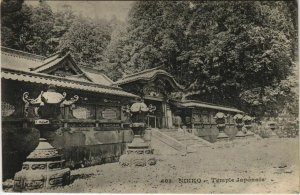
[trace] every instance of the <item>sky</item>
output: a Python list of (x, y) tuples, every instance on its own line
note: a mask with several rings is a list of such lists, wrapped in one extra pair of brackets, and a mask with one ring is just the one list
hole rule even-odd
[[(95, 18), (95, 17), (102, 18), (110, 19), (111, 17), (116, 16), (119, 20), (124, 21), (126, 20), (128, 13), (129, 9), (130, 9), (133, 2), (134, 1), (78, 1), (80, 0), (75, 1), (71, 1), (55, 0), (56, 1), (47, 0), (48, 5), (50, 5), (53, 11), (56, 12), (59, 8), (60, 7), (65, 4), (71, 6), (74, 11), (78, 14), (80, 13), (84, 16)], [(28, 1), (25, 0), (25, 3), (34, 6), (38, 4), (40, 2), (37, 0), (32, 0)]]

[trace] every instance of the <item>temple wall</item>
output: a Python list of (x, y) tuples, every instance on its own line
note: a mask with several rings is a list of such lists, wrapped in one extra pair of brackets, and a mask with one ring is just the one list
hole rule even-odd
[(88, 130), (83, 131), (78, 128), (71, 128), (71, 131), (64, 132), (59, 135), (55, 132), (51, 132), (46, 136), (50, 144), (55, 147), (63, 154), (66, 161), (66, 166), (71, 168), (75, 168), (88, 166), (105, 163), (114, 162), (118, 161), (118, 159), (123, 153), (126, 147), (126, 143), (131, 142), (133, 138), (132, 130), (128, 129), (122, 130), (96, 131), (95, 132), (95, 128), (91, 128)]
[[(25, 112), (24, 102), (22, 100), (22, 96), (24, 92), (29, 92), (30, 98), (37, 98), (41, 90), (46, 91), (48, 86), (14, 81), (8, 81), (4, 80), (2, 84), (2, 100), (1, 104), (2, 108), (2, 139), (3, 179), (13, 178), (15, 173), (21, 169), (22, 164), (30, 153), (38, 145), (38, 141), (40, 137), (46, 138), (50, 144), (57, 148), (61, 154), (63, 154), (66, 161), (66, 166), (72, 169), (87, 166), (118, 161), (119, 156), (123, 153), (126, 147), (126, 143), (131, 142), (133, 138), (133, 133), (129, 126), (128, 117), (121, 111), (121, 107), (130, 104), (130, 99), (116, 96), (107, 96), (100, 94), (93, 94), (67, 89), (58, 89), (60, 93), (65, 92), (68, 94), (67, 100), (78, 94), (81, 98), (73, 108), (69, 107), (59, 108), (60, 112), (54, 121), (50, 120), (49, 125), (39, 125), (35, 124), (37, 119), (49, 119), (37, 116), (34, 111), (34, 107), (29, 107), (27, 116)], [(48, 130), (49, 126), (54, 130)], [(45, 113), (49, 110), (44, 109)]]
[[(219, 133), (219, 131), (216, 124), (212, 124), (214, 125), (194, 125), (193, 134), (206, 140), (210, 142), (215, 142)], [(225, 130), (223, 131), (237, 131), (237, 129), (234, 124), (227, 124)]]
[[(60, 153), (63, 154), (66, 161), (66, 166), (72, 169), (77, 168), (118, 161), (119, 157), (123, 154), (126, 148), (126, 143), (131, 142), (133, 138), (133, 133), (131, 129), (115, 130), (112, 129), (108, 131), (97, 131), (93, 128), (84, 129), (84, 132), (78, 128), (72, 128), (68, 131), (62, 132), (61, 128), (54, 132), (48, 131), (49, 132), (44, 132), (42, 137), (46, 138), (51, 145), (57, 148)], [(25, 161), (27, 155), (37, 146), (40, 135), (39, 131), (33, 127), (26, 131), (22, 128), (3, 128), (2, 131), (3, 140), (4, 140), (2, 153), (3, 157), (3, 176), (5, 179), (13, 177), (15, 172), (21, 170), (22, 163)]]

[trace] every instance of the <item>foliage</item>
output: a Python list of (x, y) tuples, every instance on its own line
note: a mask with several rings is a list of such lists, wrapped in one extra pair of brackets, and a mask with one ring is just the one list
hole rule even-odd
[(2, 1), (1, 4), (1, 40), (2, 46), (4, 46), (25, 51), (28, 51), (27, 45), (30, 40), (31, 32), (30, 26), (32, 22), (31, 19), (32, 12), (31, 11), (32, 8), (26, 5), (22, 5), (24, 1)]
[(295, 96), (289, 91), (291, 86), (287, 77), (291, 74), (292, 63), (295, 58), (296, 44), (294, 44), (297, 39), (296, 32), (296, 24), (293, 20), (296, 14), (290, 12), (293, 2), (209, 2), (197, 1), (193, 2), (179, 1), (172, 2), (168, 1), (141, 1), (135, 3), (130, 13), (127, 32), (123, 32), (124, 37), (120, 38), (120, 43), (115, 43), (115, 49), (110, 48), (112, 54), (119, 57), (114, 59), (114, 63), (123, 65), (119, 67), (125, 74), (163, 65), (182, 84), (186, 86), (187, 90), (179, 95), (183, 98), (195, 98), (209, 102), (234, 106), (249, 111), (257, 109), (256, 104), (263, 105), (258, 115), (262, 115), (266, 112), (273, 114), (281, 110), (284, 105)]
[(77, 62), (81, 65), (88, 66), (99, 66), (105, 59), (103, 53), (110, 41), (111, 28), (107, 21), (103, 20), (100, 20), (96, 22), (88, 18), (78, 17), (72, 24), (66, 33), (61, 37), (58, 48), (62, 51), (70, 51), (74, 58), (76, 62)]
[(126, 38), (126, 24), (122, 23), (119, 23), (118, 25), (117, 23), (111, 35), (111, 40), (108, 45), (105, 52), (104, 53), (105, 57), (107, 60), (107, 66), (104, 67), (104, 69), (107, 74), (111, 79), (115, 80), (122, 77), (123, 75), (122, 71), (124, 70), (123, 63), (122, 65), (123, 60), (122, 51), (124, 49)]
[(31, 53), (35, 53), (41, 55), (46, 56), (51, 54), (54, 53), (55, 49), (53, 45), (49, 44), (49, 40), (52, 38), (53, 34), (52, 32), (54, 27), (54, 15), (50, 7), (46, 2), (42, 1), (41, 1), (38, 6), (33, 8), (32, 10), (32, 14), (31, 18), (32, 22), (30, 27), (32, 32), (31, 36), (32, 36), (30, 41), (28, 44), (28, 48)]
[(109, 21), (97, 18), (93, 19), (75, 15), (70, 7), (64, 6), (57, 12), (53, 13), (50, 7), (43, 0), (36, 8), (23, 4), (23, 0), (2, 0), (1, 5), (2, 10), (1, 15), (1, 37), (2, 45), (9, 47), (42, 55), (48, 55), (58, 51), (70, 51), (76, 61), (81, 65), (95, 67), (102, 70), (115, 80), (125, 75), (146, 69), (161, 66), (173, 75), (181, 84), (186, 86), (186, 91), (174, 95), (174, 97), (185, 99), (197, 99), (208, 102), (238, 107), (256, 116), (271, 115), (278, 115), (281, 111), (297, 113), (298, 108), (298, 75), (296, 66), (298, 46), (297, 29), (297, 3), (293, 1), (280, 1), (276, 2), (260, 1), (226, 1), (138, 1), (133, 4), (127, 23), (123, 23), (114, 18)]

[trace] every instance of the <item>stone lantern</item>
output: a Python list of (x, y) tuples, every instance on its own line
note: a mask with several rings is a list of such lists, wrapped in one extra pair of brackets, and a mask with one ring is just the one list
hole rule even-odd
[(253, 118), (248, 115), (245, 115), (243, 118), (244, 126), (246, 129), (246, 134), (244, 135), (249, 136), (253, 136), (254, 134), (255, 133), (251, 132), (251, 130), (253, 126), (252, 124)]
[(272, 137), (277, 137), (277, 134), (275, 132), (278, 127), (277, 128), (277, 123), (274, 121), (272, 120), (268, 122), (267, 125), (269, 127), (270, 131), (269, 130), (270, 134), (269, 136)]
[(41, 92), (39, 96), (35, 99), (30, 99), (29, 97), (29, 93), (27, 92), (26, 91), (23, 95), (23, 100), (25, 103), (25, 116), (27, 116), (29, 107), (30, 106), (34, 107), (34, 113), (36, 118), (38, 118), (35, 122), (35, 127), (41, 131), (39, 132), (43, 135), (43, 131), (44, 131), (48, 130), (53, 131), (59, 128), (60, 120), (59, 122), (58, 118), (60, 114), (60, 108), (67, 106), (71, 106), (73, 104), (77, 101), (78, 101), (79, 97), (76, 95), (72, 98), (70, 100), (66, 100), (66, 94), (64, 91), (62, 94), (57, 92), (53, 86), (49, 86), (48, 90), (46, 92), (42, 91)]
[(242, 130), (242, 129), (244, 125), (243, 119), (243, 115), (239, 114), (236, 114), (234, 117), (234, 119), (235, 125), (238, 130), (238, 133), (237, 131), (236, 137), (245, 137), (245, 135)]
[(229, 138), (228, 134), (227, 136), (226, 133), (224, 131), (226, 127), (226, 122), (225, 118), (226, 118), (225, 114), (222, 112), (218, 112), (215, 116), (214, 118), (217, 124), (217, 127), (219, 131), (218, 139)]
[(40, 138), (39, 143), (36, 149), (27, 156), (27, 161), (23, 163), (22, 170), (16, 173), (14, 179), (14, 191), (33, 190), (35, 189), (46, 188), (61, 186), (69, 184), (70, 180), (70, 168), (64, 168), (64, 161), (61, 155), (59, 155), (57, 150), (48, 143), (45, 138)]
[(147, 127), (146, 122), (146, 115), (156, 110), (156, 107), (150, 104), (149, 107), (142, 101), (135, 103), (130, 107), (123, 108), (123, 111), (129, 113), (131, 116), (131, 122), (132, 120), (131, 129), (133, 130), (134, 136), (133, 141), (127, 145), (127, 149), (125, 154), (120, 157), (119, 163), (123, 166), (141, 166), (152, 165), (156, 164), (156, 160), (153, 154), (153, 150), (150, 145), (150, 141), (146, 141), (144, 138), (145, 131)]
[[(14, 181), (14, 190), (17, 191), (37, 189), (59, 186), (69, 184), (70, 176), (70, 171), (68, 168), (64, 168), (64, 161), (61, 155), (59, 155), (57, 150), (48, 143), (46, 139), (40, 138), (38, 145), (33, 152), (31, 152), (24, 163), (21, 171), (15, 174)], [(61, 94), (57, 92), (51, 85), (46, 92), (42, 91), (36, 99), (30, 99), (28, 91), (23, 94), (23, 100), (25, 103), (25, 116), (27, 116), (29, 106), (34, 107), (35, 116), (38, 118), (35, 122), (35, 126), (40, 132), (41, 137), (43, 137), (43, 131), (54, 131), (60, 127), (58, 117), (60, 113), (60, 107), (70, 106), (80, 98), (75, 96), (69, 100), (66, 100), (66, 93)]]

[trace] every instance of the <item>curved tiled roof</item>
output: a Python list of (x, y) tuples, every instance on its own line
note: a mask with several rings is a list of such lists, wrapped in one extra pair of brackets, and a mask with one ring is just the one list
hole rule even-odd
[(38, 66), (41, 66), (44, 62), (42, 61), (45, 59), (40, 56), (36, 57), (36, 55), (32, 55), (28, 53), (15, 50), (7, 49), (9, 48), (3, 48), (2, 46), (1, 51), (1, 67), (14, 69), (17, 70), (22, 70), (29, 71), (29, 70)]
[(239, 113), (243, 113), (244, 112), (235, 108), (223, 106), (217, 105), (212, 104), (198, 101), (194, 100), (187, 100), (185, 101), (184, 101), (176, 103), (176, 105), (180, 105), (178, 106), (182, 107), (195, 108), (193, 107), (201, 108), (205, 108), (219, 110), (233, 112)]
[(158, 75), (162, 75), (170, 81), (171, 85), (175, 88), (182, 90), (185, 88), (178, 83), (176, 81), (172, 75), (165, 71), (160, 69), (154, 68), (155, 69), (150, 69), (127, 76), (115, 82), (115, 84), (120, 85), (121, 85), (134, 82), (138, 80), (147, 80), (147, 81), (155, 79)]
[(67, 57), (68, 54), (64, 56), (59, 56), (61, 55), (57, 54), (55, 55), (44, 61), (43, 61), (44, 63), (39, 66), (36, 67), (32, 69), (35, 72), (41, 72), (46, 70), (54, 66), (55, 65), (56, 65)]
[(80, 68), (83, 70), (87, 77), (91, 79), (94, 83), (100, 83), (106, 85), (111, 86), (113, 85), (113, 81), (104, 74), (103, 74), (101, 70), (98, 70), (91, 67), (87, 67), (81, 66)]
[(97, 84), (90, 82), (74, 80), (66, 78), (40, 73), (22, 71), (14, 70), (6, 68), (2, 68), (1, 71), (1, 78), (9, 80), (13, 80), (34, 83), (52, 85), (59, 87), (74, 89), (104, 94), (120, 96), (134, 98), (139, 97), (135, 95), (124, 91), (120, 88), (118, 87), (108, 86)]
[(106, 79), (100, 79), (104, 77), (102, 73), (98, 75), (96, 74), (89, 74), (88, 72), (84, 71), (78, 66), (69, 53), (63, 56), (59, 53), (56, 53), (48, 57), (45, 57), (25, 52), (4, 47), (1, 47), (1, 67), (15, 70), (24, 71), (30, 71), (40, 73), (45, 73), (50, 70), (54, 68), (58, 65), (63, 61), (67, 59), (71, 61), (73, 69), (78, 73), (77, 75), (69, 76), (68, 77), (73, 80), (80, 80), (78, 81), (86, 80), (91, 81), (97, 84), (105, 85), (109, 86), (113, 84)]

